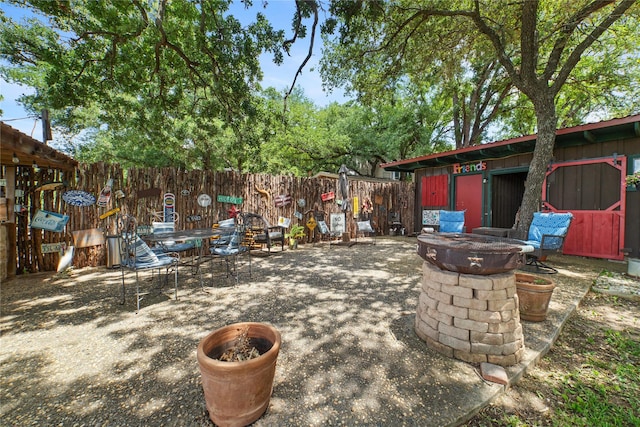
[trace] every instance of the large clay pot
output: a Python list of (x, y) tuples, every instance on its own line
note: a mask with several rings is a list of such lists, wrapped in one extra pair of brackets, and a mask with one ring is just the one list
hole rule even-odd
[(520, 319), (535, 322), (545, 321), (549, 304), (555, 285), (552, 280), (529, 274), (520, 273), (516, 273), (516, 289), (519, 301)]
[[(201, 340), (197, 349), (197, 358), (201, 373), (206, 405), (211, 420), (218, 426), (243, 426), (253, 423), (267, 410), (271, 396), (277, 358), (281, 343), (281, 334), (271, 325), (263, 323), (244, 322), (229, 325), (216, 330)], [(260, 353), (260, 357), (240, 362), (221, 361), (217, 359), (227, 349), (233, 345), (235, 340), (247, 327), (249, 341)]]

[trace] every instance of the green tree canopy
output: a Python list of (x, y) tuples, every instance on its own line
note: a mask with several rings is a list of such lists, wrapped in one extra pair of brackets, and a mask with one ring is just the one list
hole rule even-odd
[[(552, 157), (558, 118), (556, 103), (572, 75), (583, 57), (591, 55), (612, 56), (606, 44), (609, 33), (633, 34), (637, 46), (639, 4), (633, 0), (596, 0), (558, 1), (530, 0), (512, 3), (475, 0), (435, 0), (419, 2), (401, 0), (393, 2), (337, 0), (331, 3), (330, 11), (336, 19), (332, 26), (339, 34), (339, 53), (330, 57), (324, 68), (327, 79), (338, 83), (347, 81), (360, 93), (373, 96), (388, 89), (403, 75), (412, 76), (421, 68), (432, 70), (427, 64), (439, 64), (445, 73), (451, 61), (444, 57), (453, 54), (460, 63), (468, 59), (467, 53), (490, 50), (508, 77), (504, 83), (512, 85), (532, 104), (536, 120), (537, 141), (526, 184), (518, 233), (524, 235), (540, 202), (542, 184), (547, 166)], [(637, 49), (623, 53), (637, 58)]]

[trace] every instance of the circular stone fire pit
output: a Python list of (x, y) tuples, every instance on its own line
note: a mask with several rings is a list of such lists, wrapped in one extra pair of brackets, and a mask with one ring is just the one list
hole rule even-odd
[(420, 293), (414, 331), (433, 349), (448, 356), (472, 363), (488, 362), (503, 366), (515, 365), (521, 360), (524, 352), (524, 339), (519, 317), (514, 270), (522, 261), (524, 253), (533, 249), (518, 240), (497, 238), (492, 236), (465, 234), (429, 233), (418, 236), (418, 254), (424, 259), (422, 288)]
[(442, 269), (461, 273), (485, 275), (499, 273), (514, 270), (523, 260), (523, 253), (534, 251), (532, 247), (519, 240), (483, 235), (454, 233), (425, 233), (418, 236), (418, 254), (426, 261)]

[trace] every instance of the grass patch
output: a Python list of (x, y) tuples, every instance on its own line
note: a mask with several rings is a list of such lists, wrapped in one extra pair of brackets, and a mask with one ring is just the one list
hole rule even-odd
[[(585, 355), (585, 362), (566, 373), (560, 387), (555, 388), (554, 393), (559, 396), (562, 404), (555, 408), (552, 418), (554, 426), (640, 426), (640, 408), (638, 379), (640, 378), (640, 343), (624, 332), (607, 329), (604, 333), (602, 343), (604, 352), (593, 353), (590, 349)], [(589, 345), (597, 345), (595, 338)]]
[(603, 426), (640, 427), (640, 331), (637, 326), (638, 308), (635, 303), (608, 296), (590, 294), (579, 309), (569, 320), (553, 348), (532, 371), (518, 383), (505, 399), (484, 409), (466, 425), (475, 427), (486, 426), (518, 427), (525, 426)]

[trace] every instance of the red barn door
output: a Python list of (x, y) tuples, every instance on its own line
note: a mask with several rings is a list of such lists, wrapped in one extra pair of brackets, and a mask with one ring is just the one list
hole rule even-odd
[(553, 164), (547, 174), (543, 188), (543, 206), (548, 211), (568, 211), (574, 215), (563, 249), (564, 254), (611, 259), (624, 259), (623, 250), (624, 242), (626, 194), (624, 177), (626, 170), (626, 156), (612, 157), (565, 162)]

